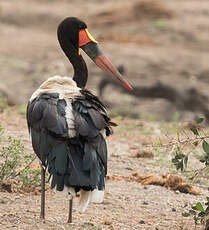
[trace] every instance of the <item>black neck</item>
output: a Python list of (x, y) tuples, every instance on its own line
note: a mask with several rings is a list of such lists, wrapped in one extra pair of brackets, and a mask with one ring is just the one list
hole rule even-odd
[(74, 70), (74, 74), (73, 79), (77, 84), (77, 86), (81, 88), (85, 88), (88, 78), (88, 72), (86, 64), (84, 60), (81, 55), (76, 55), (78, 56), (75, 62), (73, 63), (71, 62), (73, 66)]
[(83, 88), (85, 87), (87, 82), (88, 76), (88, 72), (86, 64), (84, 60), (81, 55), (78, 54), (78, 47), (75, 47), (70, 41), (65, 39), (65, 38), (57, 36), (61, 47), (64, 52), (73, 66), (74, 70), (74, 74), (73, 79), (77, 84), (78, 87)]

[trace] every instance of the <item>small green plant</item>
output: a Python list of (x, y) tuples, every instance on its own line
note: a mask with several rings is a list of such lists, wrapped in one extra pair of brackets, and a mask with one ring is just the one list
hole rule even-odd
[(3, 181), (16, 178), (19, 181), (22, 188), (31, 186), (31, 185), (35, 186), (39, 185), (40, 181), (40, 169), (34, 169), (30, 167), (32, 163), (35, 159), (35, 157), (25, 153), (24, 150), (24, 146), (19, 139), (12, 138), (11, 136), (8, 137), (8, 141), (7, 145), (2, 146), (2, 140), (4, 132), (3, 128), (0, 125), (0, 145), (1, 143), (0, 152), (0, 182)]
[(21, 141), (17, 139), (13, 139), (13, 138), (9, 136), (8, 139), (8, 144), (7, 146), (3, 146), (0, 150), (0, 157), (2, 162), (0, 164), (0, 180), (2, 180), (14, 177), (16, 174), (16, 172), (17, 168), (21, 166), (20, 156), (22, 155), (24, 151), (24, 147), (21, 142)]
[(24, 168), (19, 175), (20, 180), (22, 183), (22, 187), (26, 187), (35, 186), (39, 185), (40, 181), (40, 169), (34, 169)]
[(175, 146), (174, 153), (175, 155), (173, 159), (172, 157), (172, 162), (175, 166), (178, 171), (179, 169), (183, 172), (186, 167), (187, 167), (188, 159), (188, 155), (186, 155), (184, 154), (182, 149), (180, 145), (176, 145), (178, 146)]
[(191, 208), (188, 212), (183, 213), (181, 214), (185, 217), (193, 216), (193, 218), (196, 226), (200, 221), (201, 224), (205, 224), (207, 215), (209, 214), (209, 197), (206, 197), (207, 201), (205, 204), (205, 209), (202, 204), (203, 203), (197, 202), (196, 205)]
[(205, 164), (205, 166), (209, 166), (209, 144), (204, 140), (203, 139), (202, 146), (202, 147), (204, 151), (204, 155), (203, 156), (201, 160), (200, 158), (200, 162)]
[[(188, 155), (184, 154), (183, 148), (183, 144), (187, 143), (191, 143), (195, 147), (197, 147), (201, 142), (202, 146), (203, 153), (200, 160), (199, 158), (199, 161), (204, 164), (204, 167), (197, 170), (194, 170), (195, 175), (194, 173), (193, 179), (194, 178), (198, 177), (199, 173), (200, 172), (204, 170), (208, 169), (209, 163), (209, 145), (207, 141), (205, 140), (209, 138), (205, 133), (200, 131), (199, 125), (203, 122), (204, 118), (200, 118), (196, 120), (196, 122), (195, 126), (190, 128), (190, 130), (194, 136), (192, 137), (188, 137), (187, 140), (181, 141), (178, 132), (177, 135), (177, 145), (175, 146), (174, 153), (175, 154), (173, 160), (172, 158), (172, 162), (175, 166), (177, 170), (181, 169), (181, 172), (183, 172), (187, 166), (188, 160)], [(193, 216), (195, 227), (198, 223), (205, 224), (206, 222), (206, 218), (209, 214), (209, 197), (205, 197), (207, 201), (203, 204), (201, 202), (197, 202), (194, 206), (191, 207), (191, 209), (181, 214), (185, 217)], [(203, 133), (204, 135), (200, 135)]]

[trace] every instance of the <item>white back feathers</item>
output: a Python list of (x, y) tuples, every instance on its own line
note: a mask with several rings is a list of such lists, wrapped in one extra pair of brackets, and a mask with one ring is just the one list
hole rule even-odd
[(41, 95), (41, 94), (54, 93), (58, 93), (59, 95), (59, 99), (63, 99), (66, 101), (67, 105), (65, 109), (66, 114), (65, 116), (68, 126), (68, 131), (69, 137), (74, 137), (76, 134), (74, 122), (74, 116), (72, 110), (72, 101), (75, 96), (79, 96), (81, 95), (80, 90), (82, 90), (78, 87), (77, 87), (76, 83), (72, 78), (65, 76), (64, 77), (58, 76), (54, 76), (50, 78), (49, 78), (41, 84), (39, 88), (33, 93), (30, 99), (30, 102)]
[(60, 97), (60, 99), (69, 98), (74, 98), (74, 96), (80, 95), (80, 90), (82, 90), (78, 87), (77, 87), (76, 83), (72, 78), (65, 76), (64, 77), (58, 76), (53, 76), (42, 83), (38, 89), (33, 93), (30, 99), (30, 101), (33, 101), (34, 99), (42, 94), (49, 93), (59, 93)]

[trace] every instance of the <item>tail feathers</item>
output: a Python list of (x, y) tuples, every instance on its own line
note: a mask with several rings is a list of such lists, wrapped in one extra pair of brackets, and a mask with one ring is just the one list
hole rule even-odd
[(91, 194), (91, 202), (96, 203), (102, 203), (104, 199), (104, 190), (98, 190), (96, 189), (92, 191)]
[(92, 191), (88, 191), (82, 190), (80, 192), (80, 198), (78, 206), (78, 210), (82, 212), (85, 212), (86, 209), (89, 203), (89, 202), (98, 203), (102, 203), (104, 198), (104, 190), (101, 191), (96, 189)]
[(80, 193), (80, 198), (78, 206), (78, 210), (82, 212), (86, 212), (85, 211), (91, 199), (91, 191), (87, 191), (81, 190)]

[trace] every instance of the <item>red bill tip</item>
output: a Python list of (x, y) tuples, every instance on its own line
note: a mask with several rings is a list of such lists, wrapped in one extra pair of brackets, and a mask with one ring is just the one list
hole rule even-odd
[(123, 79), (123, 83), (125, 87), (129, 90), (133, 90), (133, 88), (127, 81)]
[(123, 78), (116, 68), (112, 65), (110, 61), (102, 54), (99, 56), (98, 56), (95, 62), (97, 65), (98, 66), (109, 76), (113, 78), (119, 82), (121, 84), (127, 89), (129, 90), (133, 90), (132, 86), (129, 84), (127, 80), (123, 79)]

